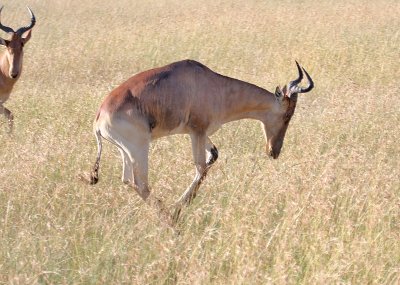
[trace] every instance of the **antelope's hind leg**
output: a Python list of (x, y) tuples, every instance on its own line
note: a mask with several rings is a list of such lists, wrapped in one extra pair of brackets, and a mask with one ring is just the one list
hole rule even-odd
[(121, 148), (119, 148), (120, 154), (121, 152), (122, 164), (122, 171), (123, 169), (122, 178), (122, 182), (125, 184), (129, 185), (133, 185), (134, 183), (133, 172), (132, 163), (127, 153)]
[(151, 136), (147, 126), (144, 122), (135, 122), (135, 124), (129, 123), (125, 121), (120, 121), (122, 122), (115, 123), (113, 128), (108, 131), (108, 139), (118, 146), (120, 150), (123, 163), (123, 170), (122, 179), (124, 183), (131, 185), (134, 189), (147, 204), (153, 207), (155, 207), (159, 215), (171, 225), (171, 216), (160, 199), (151, 194), (148, 184), (148, 159)]

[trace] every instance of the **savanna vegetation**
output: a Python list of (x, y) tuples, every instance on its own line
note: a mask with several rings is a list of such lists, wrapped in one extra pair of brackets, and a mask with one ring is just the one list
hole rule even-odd
[[(157, 0), (78, 1), (74, 0), (15, 0), (3, 2), (1, 21), (14, 28), (29, 21), (25, 5), (29, 5), (38, 19), (30, 41), (25, 48), (24, 71), (6, 106), (15, 113), (14, 134), (8, 135), (6, 119), (0, 118), (0, 284), (398, 284), (400, 280), (400, 104), (399, 96), (400, 61), (400, 2), (395, 0), (278, 1), (240, 0), (229, 1)], [(186, 58), (196, 59), (219, 73), (251, 82), (272, 91), (297, 76), (294, 60), (298, 60), (314, 78), (315, 90), (299, 97), (296, 111), (289, 127), (279, 160), (269, 159), (265, 151), (265, 143), (259, 123), (249, 120), (229, 123), (211, 138), (219, 150), (219, 159), (210, 171), (194, 203), (183, 211), (176, 232), (165, 225), (131, 188), (122, 184), (120, 154), (112, 145), (105, 143), (99, 183), (93, 187), (84, 184), (76, 178), (81, 173), (91, 169), (97, 151), (91, 125), (97, 108), (108, 92), (135, 73)], [(175, 136), (154, 141), (150, 156), (150, 184), (153, 192), (171, 206), (190, 183), (194, 174), (189, 137)]]

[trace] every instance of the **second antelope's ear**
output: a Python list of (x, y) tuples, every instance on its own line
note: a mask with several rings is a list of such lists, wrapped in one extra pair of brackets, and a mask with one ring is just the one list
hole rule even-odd
[(277, 86), (275, 92), (275, 97), (280, 100), (283, 98), (283, 93), (280, 87), (281, 86)]
[[(25, 33), (24, 34), (22, 38), (24, 44), (26, 44), (29, 40), (31, 37), (31, 31), (33, 30), (29, 30)], [(25, 34), (25, 38), (24, 36)]]

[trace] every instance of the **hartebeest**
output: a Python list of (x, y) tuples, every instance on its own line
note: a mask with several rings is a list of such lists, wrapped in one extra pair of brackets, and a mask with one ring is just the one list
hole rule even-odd
[[(23, 52), (23, 47), (29, 40), (31, 36), (31, 30), (34, 26), (36, 22), (35, 16), (29, 7), (27, 7), (31, 17), (31, 22), (29, 26), (20, 27), (16, 32), (11, 28), (3, 25), (0, 19), (0, 29), (11, 36), (11, 40), (6, 40), (0, 37), (0, 45), (6, 46), (6, 50), (0, 55), (0, 114), (4, 114), (4, 115), (8, 121), (9, 126), (9, 130), (11, 133), (13, 126), (13, 113), (5, 107), (3, 105), (8, 99), (15, 84), (19, 78), (22, 70)], [(0, 9), (0, 15), (3, 8), (2, 6)]]
[[(196, 173), (194, 180), (177, 202), (177, 219), (182, 205), (189, 204), (196, 195), (198, 189), (208, 170), (218, 157), (217, 149), (209, 137), (227, 122), (247, 118), (258, 120), (262, 122), (267, 145), (267, 153), (275, 159), (279, 156), (289, 122), (295, 110), (298, 94), (308, 92), (313, 89), (314, 84), (308, 73), (296, 61), (299, 77), (283, 87), (277, 87), (274, 94), (253, 84), (224, 76), (214, 72), (202, 64), (192, 60), (185, 60), (137, 74), (115, 89), (106, 97), (98, 111), (94, 124), (94, 128), (98, 149), (96, 161), (88, 181), (91, 185), (97, 183), (100, 159), (102, 150), (102, 137), (118, 147), (122, 157), (123, 165), (122, 181), (133, 186), (140, 196), (149, 203), (159, 205), (162, 213), (166, 213), (159, 199), (151, 199), (148, 184), (148, 163), (149, 145), (152, 140), (174, 134), (190, 134)], [(308, 80), (308, 87), (298, 87), (303, 78), (303, 70)]]

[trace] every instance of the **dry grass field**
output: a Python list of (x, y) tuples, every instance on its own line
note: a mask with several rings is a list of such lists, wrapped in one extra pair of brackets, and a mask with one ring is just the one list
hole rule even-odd
[[(13, 135), (7, 135), (7, 122), (0, 118), (0, 284), (400, 284), (400, 60), (400, 2), (396, 0), (324, 0), (284, 1), (236, 0), (232, 1), (154, 0), (79, 1), (75, 0), (5, 0), (1, 20), (14, 28), (30, 21), (25, 5), (30, 5), (37, 17), (37, 24), (25, 49), (24, 72), (6, 106), (15, 113), (15, 127)], [(78, 174), (90, 170), (95, 158), (96, 146), (91, 126), (97, 109), (108, 92), (135, 73), (186, 58), (198, 60), (217, 72), (254, 83), (271, 91), (297, 76), (294, 60), (298, 60), (312, 75), (316, 86), (312, 92), (299, 97), (297, 108), (288, 130), (279, 160), (269, 159), (265, 152), (265, 142), (258, 122), (247, 120), (227, 124), (211, 138), (220, 151), (219, 159), (211, 170), (194, 203), (183, 211), (177, 233), (162, 223), (153, 210), (145, 204), (133, 190), (121, 183), (121, 164), (119, 151), (105, 142), (99, 182), (96, 186), (83, 185), (77, 178)], [(150, 184), (153, 191), (170, 207), (191, 182), (194, 172), (189, 137), (175, 136), (154, 141), (150, 156)]]

